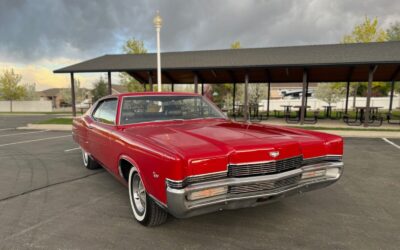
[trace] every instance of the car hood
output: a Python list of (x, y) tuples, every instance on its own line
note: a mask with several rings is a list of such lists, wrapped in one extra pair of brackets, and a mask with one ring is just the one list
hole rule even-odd
[(164, 124), (136, 126), (125, 129), (125, 134), (168, 149), (177, 153), (185, 159), (189, 160), (211, 158), (228, 157), (228, 162), (234, 163), (262, 161), (274, 159), (269, 152), (278, 152), (279, 155), (274, 154), (276, 159), (292, 157), (301, 155), (305, 158), (317, 157), (326, 154), (325, 140), (319, 136), (312, 135), (302, 130), (290, 129), (275, 126), (239, 123), (230, 121), (212, 120), (203, 120), (199, 121), (184, 121)]

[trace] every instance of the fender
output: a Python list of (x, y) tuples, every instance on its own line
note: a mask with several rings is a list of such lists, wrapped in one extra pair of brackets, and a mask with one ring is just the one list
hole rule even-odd
[[(149, 196), (156, 202), (161, 206), (165, 208), (167, 207), (167, 205), (159, 200), (154, 195), (149, 192), (150, 189), (148, 188), (149, 186), (146, 179), (142, 176), (139, 165), (137, 164), (135, 160), (134, 160), (130, 157), (124, 154), (122, 155), (120, 155), (119, 160), (125, 160), (129, 162), (139, 175), (142, 181), (144, 186), (147, 191)], [(124, 178), (121, 171), (120, 164), (118, 164), (118, 171), (120, 176), (119, 177), (127, 187), (128, 183)]]

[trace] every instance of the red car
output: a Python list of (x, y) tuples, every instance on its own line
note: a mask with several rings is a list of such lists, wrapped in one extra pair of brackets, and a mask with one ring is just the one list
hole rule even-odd
[(211, 102), (205, 97), (193, 93), (146, 92), (108, 96), (100, 100), (84, 115), (73, 120), (73, 139), (82, 147), (83, 163), (89, 170), (102, 166), (129, 188), (130, 203), (135, 219), (144, 225), (151, 226), (160, 224), (166, 221), (168, 213), (179, 218), (184, 218), (225, 209), (233, 209), (256, 206), (284, 197), (324, 187), (337, 181), (343, 172), (343, 140), (338, 136), (311, 131), (260, 124), (243, 123), (231, 121)]

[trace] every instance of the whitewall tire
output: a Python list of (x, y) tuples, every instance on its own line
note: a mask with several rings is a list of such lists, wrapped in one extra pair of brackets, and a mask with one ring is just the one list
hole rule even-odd
[(128, 183), (130, 203), (131, 207), (134, 217), (137, 221), (143, 225), (148, 226), (156, 226), (162, 224), (166, 221), (168, 214), (161, 207), (157, 205), (154, 201), (147, 193), (144, 185), (140, 176), (135, 167), (130, 168)]
[(81, 148), (82, 154), (82, 158), (83, 164), (86, 168), (91, 170), (100, 168), (100, 165), (92, 158), (90, 154), (85, 151), (85, 150)]

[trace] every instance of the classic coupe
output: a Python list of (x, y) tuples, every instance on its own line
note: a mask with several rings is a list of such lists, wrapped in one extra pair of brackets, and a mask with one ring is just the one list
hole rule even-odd
[(73, 119), (73, 138), (81, 147), (84, 166), (89, 169), (103, 167), (128, 187), (130, 203), (134, 218), (143, 225), (154, 226), (165, 222), (169, 213), (178, 218), (184, 218), (226, 209), (235, 209), (255, 206), (268, 203), (287, 196), (321, 188), (336, 182), (343, 173), (343, 141), (341, 137), (324, 133), (264, 124), (231, 121), (208, 98), (192, 93), (146, 92), (144, 93), (130, 93), (108, 96), (98, 100), (83, 116)]

